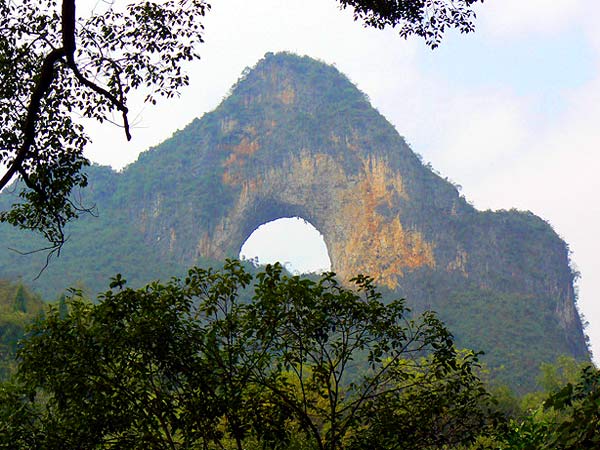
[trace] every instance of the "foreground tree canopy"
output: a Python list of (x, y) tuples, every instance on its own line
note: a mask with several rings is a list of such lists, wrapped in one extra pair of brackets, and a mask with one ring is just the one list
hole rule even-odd
[(344, 289), (327, 273), (317, 281), (285, 276), (280, 265), (269, 266), (254, 278), (237, 262), (229, 261), (221, 271), (192, 269), (186, 279), (163, 284), (155, 283), (139, 290), (127, 289), (119, 276), (96, 305), (75, 296), (68, 301), (69, 311), (53, 308), (33, 328), (19, 351), (18, 384), (0, 387), (0, 448), (78, 449), (82, 448), (155, 449), (203, 448), (390, 449), (439, 448), (470, 442), (495, 419), (489, 408), (489, 397), (475, 373), (477, 354), (455, 351), (451, 334), (431, 312), (413, 318), (401, 299), (384, 305), (369, 278), (354, 279), (356, 290)]
[[(96, 304), (86, 301), (75, 290), (69, 299), (60, 301), (39, 318), (21, 344), (13, 378), (0, 383), (0, 449), (276, 449), (299, 450), (370, 449), (541, 450), (598, 448), (600, 444), (600, 370), (567, 357), (541, 366), (540, 392), (523, 396), (520, 406), (507, 387), (494, 387), (496, 400), (490, 398), (478, 376), (477, 354), (454, 349), (452, 336), (434, 314), (413, 315), (400, 299), (384, 304), (369, 278), (356, 277), (353, 291), (339, 286), (330, 273), (313, 281), (285, 275), (280, 265), (268, 266), (254, 277), (238, 262), (230, 261), (220, 270), (191, 269), (185, 280), (174, 279), (167, 284), (153, 283), (139, 290), (129, 289), (119, 275)], [(23, 311), (22, 291), (11, 295), (10, 310)]]
[[(89, 163), (82, 150), (89, 141), (81, 125), (73, 117), (80, 116), (101, 121), (111, 121), (116, 112), (127, 139), (131, 139), (128, 114), (128, 94), (141, 86), (148, 90), (147, 102), (155, 103), (159, 96), (171, 97), (189, 81), (182, 68), (184, 62), (199, 58), (198, 48), (203, 39), (202, 17), (211, 9), (205, 0), (172, 0), (135, 2), (121, 9), (111, 5), (103, 12), (87, 17), (77, 17), (75, 0), (63, 0), (61, 4), (54, 0), (0, 0), (0, 167), (7, 168), (0, 176), (0, 190), (17, 177), (22, 181), (20, 188), (21, 202), (0, 214), (0, 220), (16, 226), (41, 232), (52, 245), (51, 249), (57, 253), (64, 242), (64, 225), (87, 208), (73, 200), (73, 189), (85, 187), (87, 180), (81, 169)], [(456, 27), (462, 32), (472, 32), (475, 15), (472, 6), (480, 0), (388, 0), (384, 1), (338, 0), (341, 7), (354, 9), (355, 19), (373, 28), (397, 27), (401, 36), (418, 35), (430, 46), (437, 47), (446, 28)]]

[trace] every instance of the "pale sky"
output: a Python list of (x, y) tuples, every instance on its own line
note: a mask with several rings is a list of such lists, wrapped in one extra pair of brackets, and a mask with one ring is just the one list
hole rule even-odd
[[(155, 107), (130, 103), (135, 116), (132, 143), (126, 143), (121, 131), (110, 125), (88, 127), (95, 142), (86, 152), (92, 160), (118, 169), (135, 160), (140, 151), (157, 144), (196, 118), (216, 107), (246, 66), (252, 66), (266, 53), (286, 50), (313, 57), (335, 65), (369, 96), (373, 104), (396, 128), (419, 154), (444, 176), (463, 186), (463, 194), (479, 209), (517, 208), (531, 211), (548, 221), (570, 245), (573, 261), (582, 276), (579, 282), (579, 307), (590, 324), (587, 329), (595, 355), (600, 355), (600, 304), (596, 299), (600, 288), (600, 243), (595, 234), (600, 230), (600, 206), (597, 197), (600, 192), (600, 30), (595, 19), (600, 11), (600, 2), (589, 0), (487, 0), (478, 7), (477, 30), (471, 35), (449, 34), (438, 50), (430, 51), (418, 37), (404, 41), (393, 31), (368, 30), (353, 21), (350, 12), (340, 12), (335, 0), (215, 0), (205, 21), (205, 44), (199, 49), (203, 59), (190, 65), (191, 83), (178, 100), (164, 101)], [(314, 270), (328, 263), (317, 259)]]

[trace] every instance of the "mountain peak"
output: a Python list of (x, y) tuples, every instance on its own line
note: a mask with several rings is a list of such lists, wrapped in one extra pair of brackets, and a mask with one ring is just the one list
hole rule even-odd
[(286, 52), (279, 53), (268, 53), (252, 68), (246, 68), (238, 81), (231, 91), (231, 95), (224, 103), (232, 101), (238, 106), (236, 99), (240, 98), (247, 104), (259, 94), (261, 99), (274, 104), (278, 103), (287, 106), (308, 111), (317, 112), (320, 107), (327, 106), (327, 108), (336, 107), (341, 103), (357, 103), (364, 107), (370, 106), (366, 97), (348, 78), (332, 66), (307, 56), (301, 56)]

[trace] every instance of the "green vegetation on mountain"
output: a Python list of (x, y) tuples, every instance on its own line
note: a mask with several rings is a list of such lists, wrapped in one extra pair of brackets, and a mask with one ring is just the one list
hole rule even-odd
[[(254, 68), (246, 70), (227, 98), (215, 110), (196, 120), (164, 143), (140, 155), (139, 159), (119, 173), (97, 166), (88, 167), (88, 187), (80, 193), (83, 205), (96, 207), (99, 217), (85, 216), (65, 229), (69, 239), (60, 254), (32, 285), (48, 299), (54, 299), (70, 285), (85, 286), (91, 296), (100, 291), (114, 273), (123, 273), (135, 288), (151, 280), (185, 274), (188, 267), (214, 265), (226, 258), (237, 257), (242, 244), (258, 226), (276, 218), (299, 216), (309, 221), (324, 235), (332, 265), (342, 284), (357, 274), (368, 274), (392, 297), (404, 297), (415, 311), (435, 310), (449, 324), (460, 346), (485, 351), (483, 359), (496, 378), (522, 392), (535, 389), (536, 368), (565, 354), (582, 361), (590, 360), (576, 304), (567, 245), (545, 221), (526, 211), (477, 212), (452, 185), (424, 165), (390, 123), (370, 105), (367, 98), (338, 70), (312, 59), (284, 53), (267, 55)], [(29, 282), (45, 264), (44, 253), (24, 256), (10, 251), (0, 252), (0, 277), (23, 277)], [(3, 225), (0, 245), (24, 251), (45, 247), (43, 242)], [(15, 195), (7, 190), (0, 195), (0, 209), (10, 207)]]

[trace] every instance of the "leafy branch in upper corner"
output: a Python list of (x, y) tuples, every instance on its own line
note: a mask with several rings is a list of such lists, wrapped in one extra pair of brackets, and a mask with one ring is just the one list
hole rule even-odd
[(424, 38), (428, 46), (435, 49), (440, 43), (447, 28), (458, 28), (462, 34), (474, 31), (474, 20), (476, 16), (472, 5), (484, 0), (402, 0), (383, 1), (363, 0), (339, 0), (343, 8), (350, 6), (354, 8), (354, 14), (355, 20), (362, 20), (366, 26), (383, 29), (389, 26), (399, 28), (399, 35), (404, 38), (414, 35)]
[(70, 197), (74, 188), (87, 186), (87, 178), (80, 170), (89, 163), (83, 154), (83, 148), (89, 141), (81, 125), (73, 118), (77, 116), (110, 122), (113, 113), (119, 112), (127, 140), (131, 139), (126, 96), (133, 90), (142, 86), (150, 90), (146, 100), (155, 104), (157, 96), (174, 97), (180, 87), (188, 84), (188, 78), (182, 71), (182, 63), (199, 57), (195, 49), (202, 40), (203, 27), (198, 20), (210, 7), (204, 0), (170, 0), (158, 3), (146, 2), (131, 4), (121, 12), (111, 5), (104, 13), (77, 19), (75, 0), (63, 0), (61, 6), (54, 0), (25, 0), (19, 3), (8, 0), (0, 0), (0, 122), (0, 163), (7, 168), (0, 178), (0, 190), (17, 177), (21, 180), (19, 197), (23, 200), (0, 214), (0, 220), (22, 228), (38, 231), (51, 243), (51, 253), (58, 253), (65, 240), (64, 225), (85, 209)]

